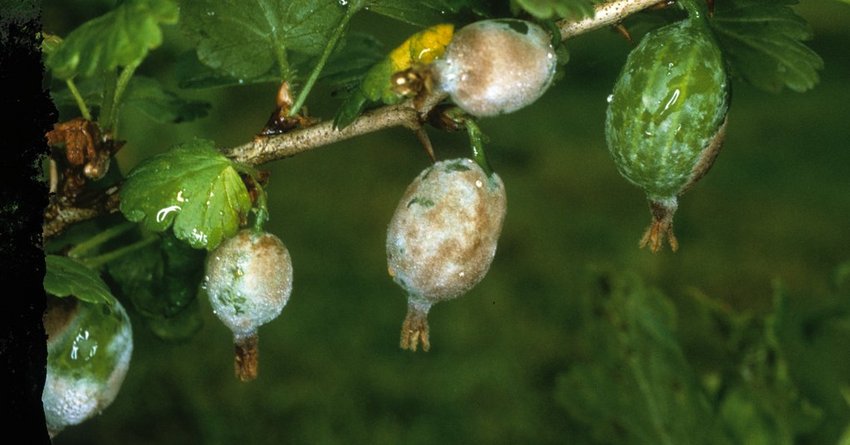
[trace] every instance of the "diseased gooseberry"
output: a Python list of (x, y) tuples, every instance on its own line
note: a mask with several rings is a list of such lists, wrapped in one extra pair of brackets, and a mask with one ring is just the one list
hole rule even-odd
[(288, 300), (292, 289), (292, 266), (289, 252), (279, 238), (272, 234), (245, 229), (224, 242), (208, 256), (206, 267), (205, 288), (215, 314), (234, 333), (235, 353), (235, 374), (241, 381), (256, 379), (258, 363), (258, 327), (276, 318), (281, 312)]
[(653, 252), (658, 251), (666, 235), (673, 250), (679, 245), (672, 231), (672, 220), (678, 204), (678, 198), (711, 168), (724, 139), (730, 93), (729, 84), (721, 53), (706, 25), (697, 19), (688, 19), (650, 32), (630, 54), (610, 96), (606, 122), (606, 141), (619, 171), (626, 179), (644, 189), (648, 197), (653, 221), (641, 240), (641, 246), (649, 245)]
[(533, 23), (516, 19), (495, 19), (472, 23), (456, 32), (443, 57), (435, 62), (435, 75), (437, 87), (449, 94), (452, 100), (467, 113), (478, 117), (491, 116), (513, 112), (534, 102), (544, 93), (551, 84), (556, 70), (556, 55), (551, 43), (549, 34)]
[(49, 297), (43, 323), (48, 336), (48, 349), (47, 372), (42, 398), (48, 432), (52, 438), (67, 426), (78, 424), (107, 408), (115, 398), (126, 376), (133, 348), (132, 331), (129, 319), (123, 307), (116, 300), (112, 304), (100, 303), (96, 304), (80, 301), (73, 297), (59, 298)]
[(402, 327), (400, 344), (403, 349), (416, 350), (421, 340), (424, 351), (430, 350), (427, 314), (433, 304), (462, 295), (481, 281), (487, 272), (494, 256), (506, 211), (506, 196), (503, 183), (495, 173), (489, 176), (471, 159), (456, 159), (439, 162), (423, 171), (409, 186), (398, 204), (388, 228), (386, 247), (389, 273), (408, 294), (408, 312)]

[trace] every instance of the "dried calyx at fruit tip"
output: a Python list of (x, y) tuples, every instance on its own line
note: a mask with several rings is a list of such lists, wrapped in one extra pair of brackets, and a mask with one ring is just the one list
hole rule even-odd
[(453, 101), (469, 114), (480, 117), (491, 116), (513, 112), (536, 101), (550, 87), (556, 71), (557, 58), (548, 33), (533, 23), (516, 19), (496, 19), (476, 22), (468, 25), (456, 32), (443, 57), (435, 62), (434, 71), (438, 88), (448, 93)]
[(496, 173), (488, 175), (472, 159), (456, 159), (439, 162), (424, 170), (408, 187), (397, 207), (388, 228), (386, 249), (389, 275), (408, 293), (408, 312), (402, 327), (400, 345), (404, 349), (417, 350), (420, 341), (425, 352), (430, 348), (427, 314), (433, 304), (457, 297), (467, 292), (484, 278), (494, 257), (506, 210), (506, 197), (503, 183)]
[(288, 300), (292, 289), (292, 265), (290, 256), (282, 241), (273, 234), (246, 229), (241, 231), (210, 253), (207, 260), (204, 286), (215, 314), (234, 333), (235, 355), (235, 374), (241, 381), (249, 381), (256, 378), (258, 370), (258, 327), (276, 318), (281, 312)]
[(78, 424), (107, 408), (117, 396), (128, 370), (133, 348), (132, 331), (129, 319), (123, 307), (117, 302), (96, 304), (79, 301), (73, 297), (60, 298), (48, 297), (44, 320), (45, 330), (48, 336), (47, 347), (48, 351), (47, 372), (42, 398), (48, 432), (52, 438), (67, 426)]

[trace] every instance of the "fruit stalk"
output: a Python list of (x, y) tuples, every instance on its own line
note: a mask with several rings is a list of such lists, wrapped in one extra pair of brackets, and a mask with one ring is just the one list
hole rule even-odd
[(388, 228), (386, 242), (388, 271), (393, 280), (407, 293), (408, 309), (401, 329), (400, 344), (402, 349), (416, 351), (421, 343), (424, 352), (430, 349), (427, 315), (433, 304), (459, 297), (469, 291), (484, 278), (493, 260), (506, 211), (506, 197), (503, 183), (496, 173), (488, 174), (472, 159), (464, 158), (439, 162), (424, 170), (409, 186), (399, 202)]
[(258, 346), (258, 328), (278, 317), (288, 301), (292, 288), (292, 265), (289, 253), (282, 241), (273, 234), (244, 228), (209, 254), (206, 265), (205, 289), (215, 314), (234, 335), (234, 368), (236, 377), (243, 382), (254, 380), (258, 374), (259, 351)]
[(234, 365), (235, 375), (240, 381), (245, 382), (251, 381), (256, 379), (258, 374), (259, 352), (258, 344), (259, 342), (259, 336), (255, 333), (243, 336), (234, 336), (235, 353), (234, 358)]

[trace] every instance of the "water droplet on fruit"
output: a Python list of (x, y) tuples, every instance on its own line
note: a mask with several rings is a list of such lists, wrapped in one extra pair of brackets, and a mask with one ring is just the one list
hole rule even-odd
[(72, 360), (82, 360), (87, 361), (94, 357), (97, 352), (98, 345), (97, 341), (93, 338), (88, 330), (80, 329), (73, 341), (71, 348), (70, 355)]
[(606, 99), (607, 103), (609, 103), (613, 102), (614, 96), (613, 94), (609, 94)]

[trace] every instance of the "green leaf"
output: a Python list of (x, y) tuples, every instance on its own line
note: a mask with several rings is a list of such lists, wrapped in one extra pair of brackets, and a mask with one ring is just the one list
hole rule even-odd
[(384, 44), (373, 36), (362, 33), (349, 33), (332, 54), (322, 72), (320, 78), (336, 86), (358, 83), (370, 68), (384, 58), (386, 53)]
[(96, 272), (78, 261), (67, 257), (55, 255), (46, 255), (46, 272), (43, 285), (46, 292), (57, 297), (73, 296), (83, 301), (91, 303), (104, 303), (112, 305), (115, 300), (108, 287)]
[(198, 59), (211, 68), (238, 79), (248, 79), (262, 76), (273, 70), (277, 72), (280, 80), (291, 80), (293, 75), (287, 57), (287, 50), (314, 55), (321, 52), (332, 31), (344, 14), (345, 9), (337, 0), (245, 0), (241, 1), (203, 0), (182, 0), (182, 27), (197, 44)]
[(176, 94), (167, 90), (155, 79), (136, 75), (130, 83), (125, 96), (125, 103), (136, 108), (155, 121), (162, 123), (177, 123), (190, 121), (207, 116), (210, 107), (210, 103), (182, 98)]
[(522, 9), (539, 19), (562, 18), (577, 20), (593, 16), (594, 12), (594, 0), (511, 0), (512, 5)]
[(179, 88), (196, 89), (241, 86), (268, 83), (281, 83), (280, 76), (275, 66), (260, 76), (238, 78), (209, 67), (200, 61), (195, 50), (191, 50), (179, 56), (175, 65), (175, 72)]
[(161, 338), (171, 340), (187, 338), (193, 334), (200, 328), (202, 323), (197, 302), (197, 292), (203, 276), (205, 254), (190, 247), (169, 234), (165, 234), (160, 241), (129, 255), (117, 259), (107, 264), (107, 270), (110, 276), (117, 284), (121, 294), (125, 296), (139, 313), (144, 316), (151, 330)]
[[(319, 78), (333, 85), (345, 85), (359, 82), (371, 66), (381, 60), (385, 55), (383, 43), (371, 35), (360, 33), (349, 33), (341, 41), (330, 57)], [(239, 78), (225, 74), (211, 68), (199, 61), (195, 51), (189, 51), (178, 57), (175, 70), (178, 80), (178, 86), (182, 88), (210, 88), (240, 86), (267, 83), (280, 83), (280, 78), (273, 69), (257, 77)], [(296, 72), (308, 72), (315, 63), (315, 57), (294, 52), (289, 60)]]
[(177, 23), (179, 11), (175, 2), (171, 0), (129, 0), (120, 4), (113, 10), (82, 25), (70, 33), (59, 47), (47, 58), (46, 64), (57, 78), (68, 79), (77, 76), (91, 76), (101, 71), (112, 70), (119, 66), (125, 66), (140, 62), (147, 55), (148, 51), (157, 47), (162, 43), (162, 32), (159, 25)]
[(146, 160), (130, 172), (121, 191), (121, 211), (130, 221), (143, 222), (146, 228), (160, 233), (172, 225), (175, 236), (196, 248), (214, 249), (222, 240), (235, 234), (251, 207), (251, 202), (246, 188), (232, 162), (214, 149), (214, 142), (198, 139)]
[(414, 25), (423, 27), (445, 22), (450, 19), (446, 16), (446, 12), (455, 12), (454, 10), (450, 10), (447, 2), (439, 0), (372, 0), (366, 2), (368, 6), (369, 11)]
[(850, 419), (850, 408), (837, 388), (850, 385), (850, 357), (846, 354), (836, 354), (835, 351), (850, 351), (850, 294), (841, 294), (827, 298), (815, 298), (811, 295), (801, 296), (790, 296), (780, 287), (776, 288), (774, 300), (774, 312), (769, 318), (769, 326), (782, 355), (787, 358), (788, 372), (803, 396), (823, 410), (823, 420), (815, 432), (815, 440), (811, 443), (836, 443)]
[(475, 18), (486, 18), (506, 15), (509, 12), (501, 8), (500, 2), (492, 2), (484, 0), (363, 0), (355, 3), (362, 3), (371, 12), (408, 23), (416, 26), (425, 27), (441, 23), (456, 22), (469, 22), (470, 14)]
[(788, 357), (781, 352), (774, 330), (774, 316), (769, 316), (750, 325), (755, 329), (747, 330), (754, 335), (741, 336), (741, 341), (733, 350), (737, 352), (734, 361), (737, 365), (732, 373), (728, 373), (717, 409), (727, 436), (733, 443), (743, 443), (757, 445), (793, 445), (797, 437), (817, 429), (823, 417), (823, 412), (800, 395), (800, 391), (788, 372)]
[(577, 365), (558, 378), (556, 398), (574, 417), (586, 423), (598, 441), (615, 444), (717, 444), (716, 425), (706, 397), (700, 389), (693, 369), (688, 365), (673, 333), (675, 313), (671, 304), (663, 294), (644, 287), (634, 276), (614, 277), (602, 275), (596, 279), (598, 290), (588, 295), (584, 317), (584, 328), (591, 354), (586, 363)]
[[(181, 123), (204, 117), (208, 114), (210, 103), (183, 98), (173, 92), (166, 89), (155, 79), (139, 75), (134, 75), (128, 86), (124, 96), (124, 104), (137, 109), (150, 118), (161, 123)], [(86, 103), (91, 104), (98, 104), (102, 102), (104, 91), (104, 83), (102, 77), (96, 76), (77, 82), (77, 88)], [(51, 96), (57, 107), (75, 107), (76, 103), (68, 88), (63, 85), (51, 89)]]
[(731, 0), (727, 2), (718, 2), (713, 20), (709, 21), (734, 75), (765, 91), (778, 92), (784, 87), (800, 92), (810, 89), (819, 81), (818, 70), (823, 69), (823, 61), (820, 56), (802, 42), (811, 38), (811, 30), (806, 21), (795, 13), (788, 5), (798, 3), (794, 0)]

